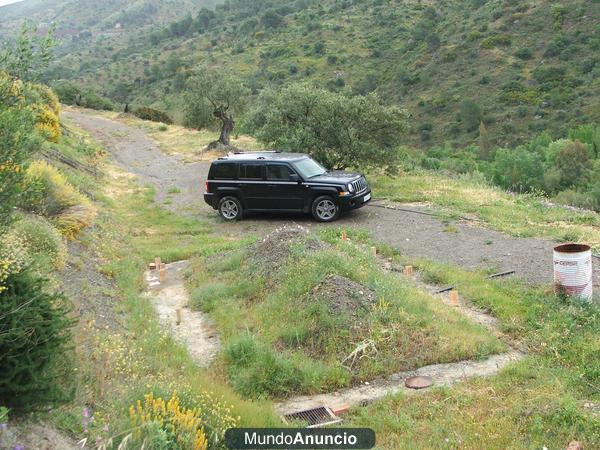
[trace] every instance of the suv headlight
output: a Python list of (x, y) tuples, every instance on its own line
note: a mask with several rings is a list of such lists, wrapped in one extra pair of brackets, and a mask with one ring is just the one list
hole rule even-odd
[(354, 191), (354, 188), (352, 184), (350, 182), (347, 186), (348, 191), (351, 193), (355, 192)]

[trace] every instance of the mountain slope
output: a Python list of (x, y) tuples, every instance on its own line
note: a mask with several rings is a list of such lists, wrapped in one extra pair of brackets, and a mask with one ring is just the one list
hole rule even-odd
[(72, 52), (59, 61), (54, 75), (61, 78), (74, 78), (85, 84), (94, 85), (119, 102), (126, 98), (169, 110), (177, 116), (180, 92), (190, 68), (199, 63), (205, 63), (237, 73), (256, 91), (267, 85), (309, 80), (336, 90), (350, 88), (359, 94), (376, 90), (387, 102), (403, 105), (412, 115), (411, 143), (426, 146), (447, 141), (457, 146), (476, 141), (481, 120), (485, 123), (492, 141), (503, 146), (526, 140), (531, 134), (546, 130), (558, 136), (577, 124), (600, 120), (599, 94), (600, 2), (572, 0), (559, 3), (518, 0), (431, 1), (427, 3), (409, 0), (320, 1), (304, 0), (274, 2), (231, 0), (211, 11), (203, 10), (195, 17), (187, 17), (158, 31), (143, 34), (110, 48), (98, 41), (83, 52)]
[(85, 49), (94, 39), (102, 39), (106, 45), (107, 40), (111, 46), (126, 41), (133, 35), (147, 33), (153, 27), (160, 27), (196, 11), (203, 6), (212, 6), (217, 1), (211, 0), (196, 1), (192, 0), (168, 0), (164, 1), (148, 0), (25, 0), (21, 2), (0, 8), (0, 38), (7, 40), (12, 38), (23, 22), (28, 21), (37, 26), (40, 33), (48, 29), (53, 23), (56, 27), (56, 36), (61, 44), (58, 54), (63, 54), (78, 49)]

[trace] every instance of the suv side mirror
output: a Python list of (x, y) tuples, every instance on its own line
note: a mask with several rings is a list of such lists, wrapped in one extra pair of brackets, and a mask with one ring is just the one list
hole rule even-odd
[(297, 182), (301, 181), (299, 175), (295, 173), (291, 173), (290, 176), (290, 180), (293, 181), (299, 181)]

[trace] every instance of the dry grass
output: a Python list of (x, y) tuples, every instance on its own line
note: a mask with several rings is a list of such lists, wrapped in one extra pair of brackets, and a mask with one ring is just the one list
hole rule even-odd
[[(218, 132), (209, 130), (196, 130), (187, 128), (177, 125), (168, 125), (165, 130), (165, 125), (137, 120), (134, 121), (137, 126), (143, 126), (148, 132), (150, 136), (156, 140), (160, 148), (167, 154), (176, 154), (183, 155), (186, 162), (205, 161), (212, 160), (221, 155), (218, 151), (206, 151), (205, 149), (208, 144), (218, 139)], [(241, 135), (231, 139), (231, 145), (241, 150), (257, 150), (262, 148), (255, 139), (249, 136)], [(142, 124), (137, 122), (145, 122)]]
[[(150, 135), (157, 143), (163, 152), (172, 155), (183, 155), (185, 162), (210, 161), (222, 154), (215, 151), (205, 151), (205, 146), (219, 138), (219, 132), (214, 130), (196, 130), (173, 124), (169, 125), (140, 119), (132, 115), (111, 111), (93, 111), (94, 115), (117, 121), (133, 127), (140, 128)], [(253, 137), (245, 135), (232, 135), (231, 145), (241, 150), (259, 150), (264, 148)], [(84, 111), (83, 108), (65, 107), (65, 111)]]

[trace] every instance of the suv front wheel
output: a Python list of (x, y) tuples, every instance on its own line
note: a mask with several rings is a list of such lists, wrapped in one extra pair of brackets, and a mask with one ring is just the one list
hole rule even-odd
[(238, 198), (231, 196), (227, 196), (220, 199), (218, 206), (218, 210), (221, 217), (228, 221), (241, 220), (243, 213), (243, 209), (241, 203)]
[(330, 222), (335, 220), (338, 218), (340, 210), (338, 205), (331, 196), (321, 196), (316, 198), (313, 202), (312, 207), (312, 214), (314, 218), (318, 221), (323, 222)]

